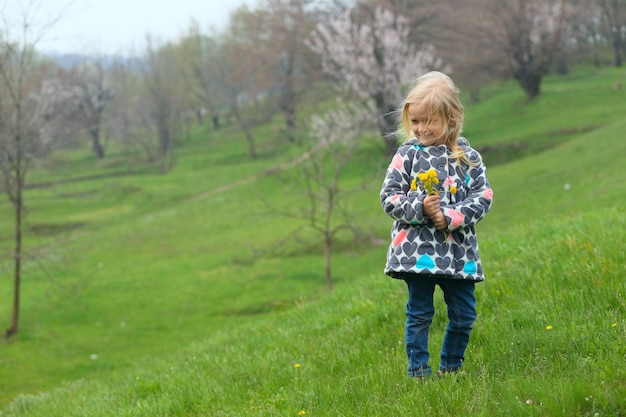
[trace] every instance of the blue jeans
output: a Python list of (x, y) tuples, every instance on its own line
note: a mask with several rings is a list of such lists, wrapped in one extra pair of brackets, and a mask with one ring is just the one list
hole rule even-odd
[(428, 363), (429, 359), (428, 340), (429, 330), (435, 310), (433, 300), (435, 286), (439, 285), (443, 292), (449, 320), (440, 355), (440, 372), (458, 372), (462, 365), (465, 353), (476, 316), (476, 299), (474, 293), (475, 282), (461, 279), (454, 279), (429, 275), (405, 274), (404, 279), (408, 287), (408, 301), (406, 309), (405, 343), (408, 362), (408, 374), (412, 377), (420, 377), (432, 374), (432, 370)]

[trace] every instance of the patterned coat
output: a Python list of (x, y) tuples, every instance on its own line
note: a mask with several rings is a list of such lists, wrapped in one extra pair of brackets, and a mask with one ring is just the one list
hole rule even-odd
[[(449, 157), (450, 151), (445, 145), (433, 146), (424, 146), (414, 139), (400, 146), (387, 171), (380, 195), (382, 208), (394, 220), (391, 232), (391, 243), (388, 251), (385, 273), (395, 278), (401, 278), (400, 273), (435, 274), (457, 279), (484, 280), (484, 274), (479, 255), (475, 226), (486, 214), (491, 206), (493, 194), (486, 176), (486, 169), (478, 152), (471, 147), (465, 138), (459, 137), (458, 143), (471, 161), (482, 161), (474, 168)], [(431, 219), (423, 214), (423, 201), (427, 193), (418, 180), (416, 190), (411, 190), (411, 183), (417, 174), (431, 169), (436, 169), (439, 182), (435, 187), (441, 197), (440, 204), (448, 224), (447, 231), (437, 231)]]

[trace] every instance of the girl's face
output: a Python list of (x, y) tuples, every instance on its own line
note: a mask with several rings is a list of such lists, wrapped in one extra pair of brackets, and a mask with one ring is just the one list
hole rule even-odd
[(410, 104), (407, 109), (412, 132), (425, 146), (441, 145), (446, 142), (445, 131), (445, 124), (443, 115), (429, 114), (428, 109), (424, 104)]

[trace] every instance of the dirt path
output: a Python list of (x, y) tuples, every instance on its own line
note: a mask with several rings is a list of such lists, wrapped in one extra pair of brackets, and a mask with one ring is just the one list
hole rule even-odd
[(316, 146), (298, 157), (286, 163), (280, 164), (275, 167), (262, 172), (263, 173), (249, 176), (232, 183), (221, 186), (198, 195), (189, 199), (188, 202), (195, 202), (200, 201), (212, 196), (240, 187), (260, 178), (280, 172), (298, 165), (310, 158), (312, 154), (317, 150), (318, 146)]

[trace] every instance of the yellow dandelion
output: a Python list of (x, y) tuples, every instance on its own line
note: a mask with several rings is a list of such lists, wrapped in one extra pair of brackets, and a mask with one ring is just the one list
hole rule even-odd
[(611, 326), (614, 328), (618, 326), (617, 323), (613, 323)]
[(297, 415), (302, 416), (306, 414), (306, 411), (304, 410), (302, 410), (297, 413), (299, 414)]
[(296, 369), (301, 367), (302, 366), (298, 363), (297, 363), (295, 364), (294, 365), (294, 366)]
[(416, 191), (417, 189), (417, 178), (413, 178), (412, 182), (411, 180), (410, 188), (411, 190)]
[(456, 185), (451, 185), (450, 187), (450, 191), (452, 194), (456, 194), (457, 190), (457, 189)]
[(547, 327), (546, 325), (546, 330), (550, 331), (548, 330), (553, 330), (553, 326), (552, 325), (548, 325)]
[(436, 195), (437, 191), (435, 190), (434, 185), (439, 183), (439, 179), (437, 177), (437, 171), (434, 169), (430, 169), (429, 171), (423, 172), (418, 173), (416, 179), (414, 179), (415, 185), (415, 189), (417, 189), (417, 180), (423, 185), (424, 189), (428, 194), (432, 195)]

